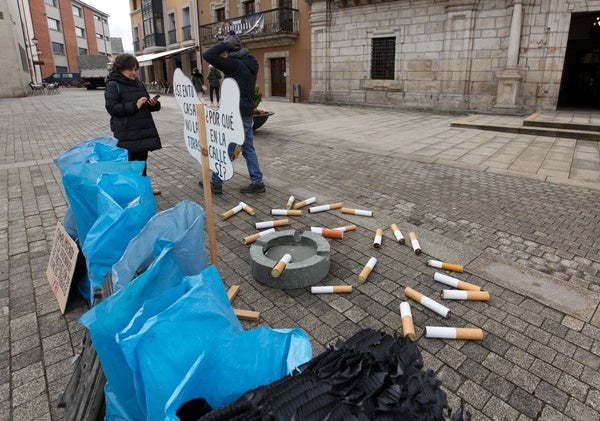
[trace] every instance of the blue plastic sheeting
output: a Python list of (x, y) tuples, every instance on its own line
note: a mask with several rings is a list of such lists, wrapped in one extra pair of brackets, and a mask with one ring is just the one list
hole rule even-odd
[(312, 355), (309, 339), (302, 330), (261, 328), (245, 331), (235, 316), (221, 279), (215, 267), (211, 265), (198, 275), (179, 278), (180, 270), (175, 264), (171, 251), (167, 248), (149, 268), (131, 283), (87, 312), (80, 320), (89, 330), (108, 381), (107, 413), (116, 419), (149, 420), (177, 419), (175, 412), (184, 402), (197, 397), (204, 397), (214, 409), (231, 402), (248, 390), (277, 380), (292, 372), (296, 367), (310, 360)]
[(171, 245), (174, 256), (184, 275), (196, 275), (208, 265), (205, 248), (200, 245), (204, 237), (204, 211), (200, 206), (187, 200), (178, 203), (175, 207), (159, 213), (152, 217), (139, 233), (130, 241), (121, 258), (112, 266), (112, 273), (113, 291), (117, 291), (125, 286), (148, 267), (166, 245)]
[[(117, 147), (118, 140), (113, 137), (95, 137), (87, 140), (69, 149), (53, 160), (61, 172), (63, 177), (71, 166), (88, 163), (107, 162), (124, 162), (128, 161), (128, 154), (127, 150)], [(79, 241), (79, 236), (77, 230), (77, 225), (74, 214), (70, 206), (66, 211), (64, 218), (64, 226), (67, 232), (75, 241)]]
[(156, 212), (156, 204), (149, 178), (133, 174), (102, 174), (98, 180), (98, 188), (97, 203), (98, 217), (85, 238), (82, 249), (87, 265), (89, 285), (85, 282), (79, 282), (78, 287), (84, 296), (87, 288), (87, 293), (92, 297), (94, 288), (101, 288), (104, 282), (106, 274), (111, 272), (113, 264), (121, 258), (131, 239), (139, 233), (149, 220)]

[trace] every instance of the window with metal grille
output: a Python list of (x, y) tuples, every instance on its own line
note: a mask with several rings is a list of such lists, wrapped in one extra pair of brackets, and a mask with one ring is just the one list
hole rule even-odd
[(393, 80), (395, 71), (395, 55), (396, 37), (387, 37), (383, 38), (372, 38), (371, 71), (371, 79)]

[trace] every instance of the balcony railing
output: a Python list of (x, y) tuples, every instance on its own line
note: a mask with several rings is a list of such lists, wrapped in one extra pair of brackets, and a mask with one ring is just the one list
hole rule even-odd
[(232, 29), (241, 36), (243, 42), (254, 41), (259, 44), (263, 41), (267, 43), (275, 41), (279, 38), (284, 39), (297, 38), (299, 33), (299, 10), (290, 8), (279, 8), (243, 16), (200, 26), (200, 41), (203, 46), (211, 45), (220, 40)]

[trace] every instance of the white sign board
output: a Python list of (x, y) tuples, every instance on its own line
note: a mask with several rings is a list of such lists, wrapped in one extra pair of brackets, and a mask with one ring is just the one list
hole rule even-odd
[(54, 242), (46, 272), (47, 278), (52, 290), (56, 297), (62, 314), (65, 313), (66, 306), (78, 256), (79, 250), (76, 243), (68, 234), (61, 223), (58, 221), (55, 233)]
[[(229, 180), (233, 175), (233, 166), (228, 152), (230, 143), (242, 145), (244, 141), (244, 130), (239, 108), (240, 92), (236, 81), (227, 77), (223, 82), (221, 88), (221, 102), (219, 108), (204, 107), (204, 118), (206, 125), (206, 138), (209, 166), (212, 171), (217, 173), (222, 180)], [(197, 161), (201, 163), (200, 150), (201, 143), (199, 138), (196, 105), (200, 103), (193, 85), (179, 67), (174, 73), (174, 94), (178, 104), (184, 115), (184, 139), (189, 152)]]

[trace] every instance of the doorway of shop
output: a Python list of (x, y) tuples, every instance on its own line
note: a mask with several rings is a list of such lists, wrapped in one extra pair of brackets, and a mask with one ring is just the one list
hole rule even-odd
[(572, 13), (568, 40), (558, 101), (558, 108), (600, 108), (600, 12), (594, 13)]
[(270, 58), (271, 78), (271, 96), (276, 97), (287, 97), (286, 84), (286, 58), (283, 57), (279, 58)]

